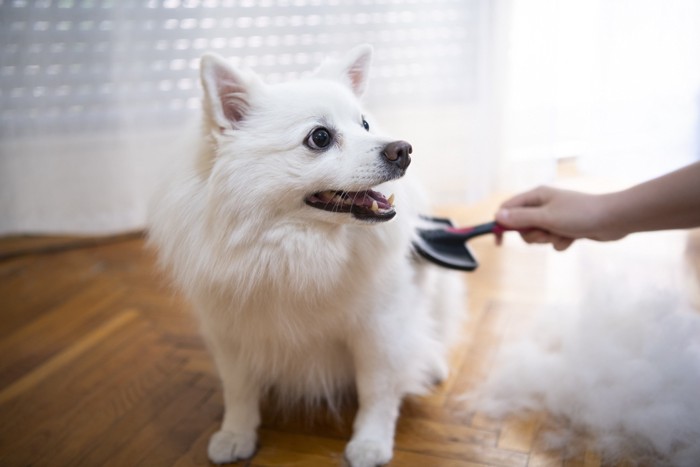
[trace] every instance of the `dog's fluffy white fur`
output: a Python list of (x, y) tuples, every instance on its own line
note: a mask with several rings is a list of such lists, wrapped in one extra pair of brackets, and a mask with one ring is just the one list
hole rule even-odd
[[(592, 448), (600, 452), (606, 466), (623, 460), (635, 465), (694, 467), (700, 462), (700, 315), (676, 295), (651, 283), (622, 278), (630, 273), (603, 274), (599, 262), (586, 269), (595, 271), (577, 306), (558, 305), (542, 309), (535, 327), (521, 339), (506, 344), (489, 377), (472, 396), (473, 408), (497, 417), (529, 411), (547, 411), (560, 422), (548, 432), (544, 440), (548, 446), (579, 455), (581, 449)], [(651, 276), (658, 282), (664, 275), (663, 271)]]
[[(236, 69), (218, 56), (206, 55), (200, 64), (204, 96), (203, 132), (193, 152), (183, 147), (184, 157), (155, 198), (151, 213), (150, 241), (158, 250), (159, 258), (192, 303), (223, 383), (225, 411), (221, 428), (210, 440), (208, 451), (212, 462), (223, 463), (251, 456), (255, 451), (260, 398), (271, 389), (286, 403), (333, 401), (347, 389), (356, 390), (359, 408), (345, 456), (352, 466), (372, 466), (388, 462), (392, 455), (394, 429), (401, 399), (407, 393), (419, 393), (447, 375), (446, 349), (462, 309), (455, 300), (459, 279), (412, 258), (410, 244), (421, 206), (415, 187), (383, 153), (393, 140), (379, 134), (357, 101), (366, 86), (372, 47), (360, 45), (340, 60), (328, 61), (308, 79), (268, 86), (252, 72)], [(371, 189), (395, 196), (396, 217), (388, 222), (369, 222), (351, 214), (317, 209), (304, 202), (310, 194), (327, 190), (361, 191)], [(321, 151), (308, 140), (317, 128), (328, 128), (334, 141)]]

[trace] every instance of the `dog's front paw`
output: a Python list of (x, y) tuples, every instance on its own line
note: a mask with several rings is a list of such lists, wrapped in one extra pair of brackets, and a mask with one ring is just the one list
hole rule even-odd
[(392, 446), (372, 439), (360, 439), (352, 440), (347, 446), (345, 452), (346, 459), (351, 467), (377, 467), (388, 463), (392, 457)]
[(247, 434), (239, 434), (222, 430), (213, 434), (210, 439), (208, 447), (208, 455), (210, 460), (216, 464), (224, 464), (251, 457), (254, 454), (256, 446), (256, 437), (255, 433)]
[(445, 382), (449, 376), (449, 367), (444, 360), (440, 359), (440, 360), (434, 362), (431, 369), (430, 374), (431, 382), (433, 386), (438, 386)]

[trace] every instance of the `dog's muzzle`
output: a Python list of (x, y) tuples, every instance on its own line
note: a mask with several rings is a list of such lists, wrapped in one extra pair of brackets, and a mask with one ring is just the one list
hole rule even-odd
[[(370, 222), (383, 222), (392, 219), (396, 214), (393, 201), (393, 194), (387, 198), (381, 193), (372, 189), (353, 191), (338, 189), (329, 189), (310, 194), (304, 198), (305, 204), (311, 207), (333, 213), (349, 213), (358, 220)], [(412, 146), (408, 142), (402, 141), (394, 141), (385, 146), (381, 154), (388, 165), (384, 181), (392, 180), (403, 176), (411, 161)]]

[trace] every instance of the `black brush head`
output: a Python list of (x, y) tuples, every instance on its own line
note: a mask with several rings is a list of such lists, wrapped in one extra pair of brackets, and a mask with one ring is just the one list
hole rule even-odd
[(438, 230), (425, 230), (417, 229), (417, 236), (414, 238), (413, 245), (416, 251), (425, 259), (433, 263), (446, 268), (464, 271), (474, 271), (478, 266), (478, 262), (473, 255), (464, 241), (451, 239), (444, 231)]

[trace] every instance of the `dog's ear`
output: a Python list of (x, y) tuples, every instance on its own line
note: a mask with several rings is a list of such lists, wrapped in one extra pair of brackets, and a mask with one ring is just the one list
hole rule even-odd
[(363, 95), (367, 88), (369, 73), (373, 52), (372, 46), (368, 44), (364, 44), (351, 49), (345, 56), (339, 60), (329, 60), (322, 64), (316, 72), (317, 77), (336, 79), (340, 78), (344, 83), (348, 84), (354, 93), (359, 97)]
[(212, 123), (219, 127), (221, 131), (234, 129), (240, 121), (244, 119), (250, 107), (250, 90), (252, 77), (235, 69), (222, 57), (216, 54), (208, 53), (201, 58), (200, 65), (200, 75), (204, 93), (204, 108), (206, 116), (211, 119)]

